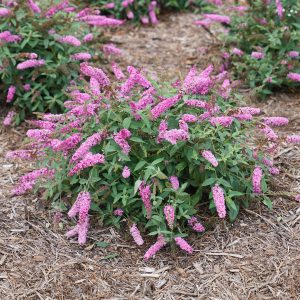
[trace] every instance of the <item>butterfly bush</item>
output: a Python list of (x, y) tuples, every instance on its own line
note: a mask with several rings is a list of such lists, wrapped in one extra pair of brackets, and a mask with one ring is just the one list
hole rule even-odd
[(246, 9), (242, 12), (238, 11), (231, 13), (231, 18), (229, 36), (227, 37), (229, 57), (228, 60), (235, 75), (246, 82), (253, 91), (263, 97), (269, 95), (273, 91), (282, 87), (292, 90), (300, 87), (300, 65), (299, 61), (300, 43), (300, 2), (296, 0), (272, 0), (268, 1), (262, 0), (248, 0)]
[(208, 3), (204, 0), (196, 0), (192, 1), (180, 0), (160, 0), (156, 1), (150, 0), (98, 0), (96, 1), (87, 1), (90, 3), (100, 7), (102, 11), (109, 15), (112, 15), (119, 19), (124, 19), (133, 20), (137, 22), (140, 22), (145, 25), (151, 24), (155, 25), (158, 23), (158, 19), (157, 15), (169, 9), (177, 10), (194, 9), (200, 9), (206, 7)]
[[(56, 208), (67, 211), (76, 223), (66, 234), (68, 238), (77, 237), (79, 244), (84, 244), (88, 237), (88, 230), (91, 218), (100, 218), (104, 224), (113, 224), (118, 227), (127, 223), (128, 231), (137, 245), (143, 245), (147, 234), (155, 237), (156, 241), (146, 252), (144, 258), (149, 259), (169, 243), (173, 243), (188, 254), (193, 252), (191, 233), (201, 233), (205, 231), (205, 223), (209, 216), (216, 222), (226, 219), (235, 220), (241, 207), (247, 207), (252, 199), (262, 200), (267, 206), (271, 206), (267, 184), (268, 180), (275, 167), (279, 173), (275, 158), (280, 143), (300, 144), (300, 137), (296, 135), (285, 137), (275, 132), (276, 127), (288, 124), (287, 118), (262, 116), (259, 108), (235, 105), (236, 96), (232, 92), (232, 83), (226, 74), (216, 74), (212, 64), (200, 73), (193, 67), (183, 81), (174, 85), (153, 80), (133, 67), (128, 67), (123, 79), (109, 79), (100, 68), (89, 63), (83, 63), (81, 70), (81, 80), (69, 86), (66, 92), (71, 104), (66, 102), (67, 112), (60, 114), (44, 114), (41, 119), (32, 123), (38, 129), (30, 129), (27, 133), (28, 138), (23, 150), (14, 151), (7, 154), (8, 159), (23, 159), (35, 161), (38, 169), (22, 177), (12, 193), (20, 195), (36, 188), (42, 190)], [(223, 98), (220, 89), (226, 79), (230, 97)], [(90, 85), (92, 77), (98, 84), (98, 94)]]
[[(56, 113), (64, 110), (63, 103), (67, 98), (63, 91), (72, 79), (76, 79), (79, 74), (79, 64), (84, 61), (98, 60), (101, 56), (101, 52), (89, 44), (93, 39), (96, 43), (98, 34), (94, 34), (94, 26), (103, 26), (111, 23), (120, 21), (99, 15), (99, 10), (93, 9), (83, 12), (79, 10), (68, 1), (60, 1), (55, 5), (50, 6), (44, 2), (32, 0), (24, 0), (20, 1), (1, 1), (0, 6), (0, 50), (0, 100), (3, 104), (8, 103), (13, 109), (7, 117), (14, 115), (10, 122), (5, 122), (4, 126), (14, 122), (18, 123), (33, 112), (44, 112), (48, 111)], [(102, 21), (101, 25), (97, 23), (99, 17)], [(89, 23), (93, 19), (95, 23)]]

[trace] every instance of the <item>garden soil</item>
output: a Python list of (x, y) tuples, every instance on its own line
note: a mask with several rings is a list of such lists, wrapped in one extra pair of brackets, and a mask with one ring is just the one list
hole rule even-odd
[[(12, 197), (9, 192), (20, 176), (34, 167), (28, 162), (8, 162), (4, 157), (6, 151), (20, 148), (26, 129), (26, 124), (14, 129), (1, 129), (0, 138), (0, 300), (29, 299), (66, 299), (70, 300), (85, 299), (187, 299), (219, 300), (274, 299), (296, 300), (300, 298), (300, 205), (292, 199), (281, 196), (280, 191), (300, 191), (300, 147), (290, 148), (286, 146), (280, 149), (279, 165), (282, 173), (272, 181), (274, 207), (271, 211), (261, 204), (255, 202), (250, 210), (243, 210), (236, 222), (214, 221), (203, 236), (193, 236), (188, 239), (196, 251), (190, 256), (177, 250), (163, 250), (153, 259), (147, 262), (143, 262), (143, 254), (153, 241), (146, 239), (147, 243), (138, 249), (128, 234), (128, 230), (119, 232), (114, 228), (105, 228), (93, 221), (89, 235), (87, 246), (81, 247), (74, 241), (67, 240), (63, 235), (71, 225), (66, 216), (58, 217), (41, 196)], [(204, 30), (191, 25), (196, 16), (192, 14), (179, 14), (164, 17), (158, 26), (137, 28), (129, 25), (122, 29), (115, 30), (113, 39), (124, 49), (124, 58), (121, 62), (122, 66), (130, 64), (143, 68), (154, 75), (159, 75), (171, 80), (182, 77), (193, 63), (201, 67), (218, 56), (217, 46), (212, 36)], [(282, 130), (300, 133), (300, 96), (281, 93), (271, 97), (267, 102), (255, 102), (266, 114), (290, 117), (290, 125)]]

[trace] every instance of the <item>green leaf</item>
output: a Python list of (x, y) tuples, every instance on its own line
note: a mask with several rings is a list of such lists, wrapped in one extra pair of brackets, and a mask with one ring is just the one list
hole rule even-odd
[(123, 123), (123, 127), (127, 129), (130, 127), (131, 121), (132, 120), (131, 117), (128, 117), (124, 119), (122, 125)]
[(205, 180), (202, 184), (202, 186), (208, 186), (214, 184), (216, 182), (216, 178), (209, 178)]
[(137, 171), (141, 169), (147, 162), (145, 161), (142, 161), (138, 162), (134, 169), (134, 171)]
[(103, 248), (105, 248), (110, 245), (110, 244), (106, 242), (100, 241), (101, 242), (96, 242), (96, 246)]
[(106, 256), (100, 259), (101, 260), (106, 260), (115, 258), (119, 256), (119, 254), (117, 253), (113, 253), (109, 254)]

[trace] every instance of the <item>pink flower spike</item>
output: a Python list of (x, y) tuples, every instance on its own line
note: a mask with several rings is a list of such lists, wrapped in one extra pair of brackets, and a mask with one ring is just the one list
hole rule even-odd
[(149, 185), (147, 185), (143, 182), (142, 182), (139, 187), (139, 193), (144, 204), (146, 211), (147, 215), (147, 219), (150, 219), (151, 217), (152, 211), (151, 194), (151, 190)]
[(123, 168), (122, 175), (122, 177), (126, 179), (126, 178), (130, 177), (131, 173), (129, 168), (126, 166)]
[(133, 224), (131, 228), (130, 227), (130, 232), (133, 238), (137, 245), (141, 246), (144, 242), (139, 230), (138, 229), (136, 225), (137, 224)]
[(113, 213), (114, 213), (115, 216), (121, 216), (125, 213), (124, 212), (121, 208), (116, 208), (118, 209), (115, 209)]
[(175, 211), (173, 206), (171, 205), (166, 205), (164, 208), (164, 214), (169, 227), (172, 229), (173, 229), (174, 222), (175, 218)]
[(226, 216), (226, 209), (224, 193), (223, 189), (222, 189), (217, 183), (212, 189), (213, 198), (216, 208), (218, 215), (221, 218), (225, 218)]
[(299, 144), (300, 144), (300, 135), (289, 135), (291, 136), (287, 136), (286, 140), (288, 143)]
[(291, 80), (293, 81), (300, 82), (300, 74), (296, 73), (289, 72), (291, 73), (288, 73), (287, 77)]
[(6, 101), (8, 103), (12, 102), (15, 95), (16, 89), (16, 87), (12, 85), (11, 85), (8, 90)]
[(183, 250), (190, 254), (194, 253), (193, 252), (193, 249), (184, 239), (180, 237), (177, 237), (174, 239), (177, 245)]
[(164, 235), (159, 235), (157, 239), (157, 242), (150, 247), (147, 251), (144, 256), (144, 260), (147, 260), (152, 257), (162, 248), (166, 245), (166, 242), (163, 236)]
[(262, 190), (261, 189), (261, 182), (263, 174), (262, 169), (259, 167), (255, 167), (254, 171), (253, 172), (252, 178), (253, 192), (257, 194), (260, 194)]
[(288, 124), (289, 122), (289, 120), (287, 118), (283, 117), (267, 117), (263, 119), (264, 124), (271, 126), (284, 126)]
[(206, 159), (209, 162), (215, 167), (219, 166), (218, 165), (218, 161), (217, 160), (211, 151), (205, 150), (202, 153), (202, 157)]
[(169, 178), (170, 184), (171, 182), (172, 187), (175, 191), (179, 189), (179, 182), (178, 177), (174, 176), (170, 176)]

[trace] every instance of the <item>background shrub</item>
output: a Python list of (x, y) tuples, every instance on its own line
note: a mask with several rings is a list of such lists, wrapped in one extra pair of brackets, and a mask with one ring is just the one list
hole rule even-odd
[[(0, 84), (1, 90), (0, 95), (2, 103), (7, 102), (16, 107), (17, 112), (16, 119), (17, 124), (24, 119), (25, 115), (29, 115), (33, 112), (45, 112), (50, 111), (55, 113), (63, 111), (66, 96), (63, 92), (70, 80), (78, 78), (79, 62), (72, 55), (79, 53), (89, 53), (90, 59), (97, 59), (101, 53), (88, 46), (86, 34), (90, 34), (90, 27), (81, 22), (77, 18), (75, 7), (69, 5), (67, 1), (51, 6), (47, 5), (39, 7), (34, 3), (30, 5), (30, 1), (13, 2), (11, 7), (3, 6), (0, 9), (9, 13), (1, 16), (0, 33), (0, 43), (1, 47), (0, 56), (0, 76), (1, 80)], [(28, 68), (21, 68), (25, 61), (36, 66)]]
[[(300, 86), (300, 66), (299, 62), (300, 40), (300, 2), (296, 0), (268, 1), (256, 0), (247, 2), (249, 6), (245, 12), (233, 15), (229, 33), (228, 42), (230, 46), (232, 65), (235, 76), (245, 80), (248, 85), (257, 93), (264, 97), (269, 94), (275, 89), (282, 87), (292, 89)], [(245, 53), (234, 53), (233, 47), (240, 49)]]

